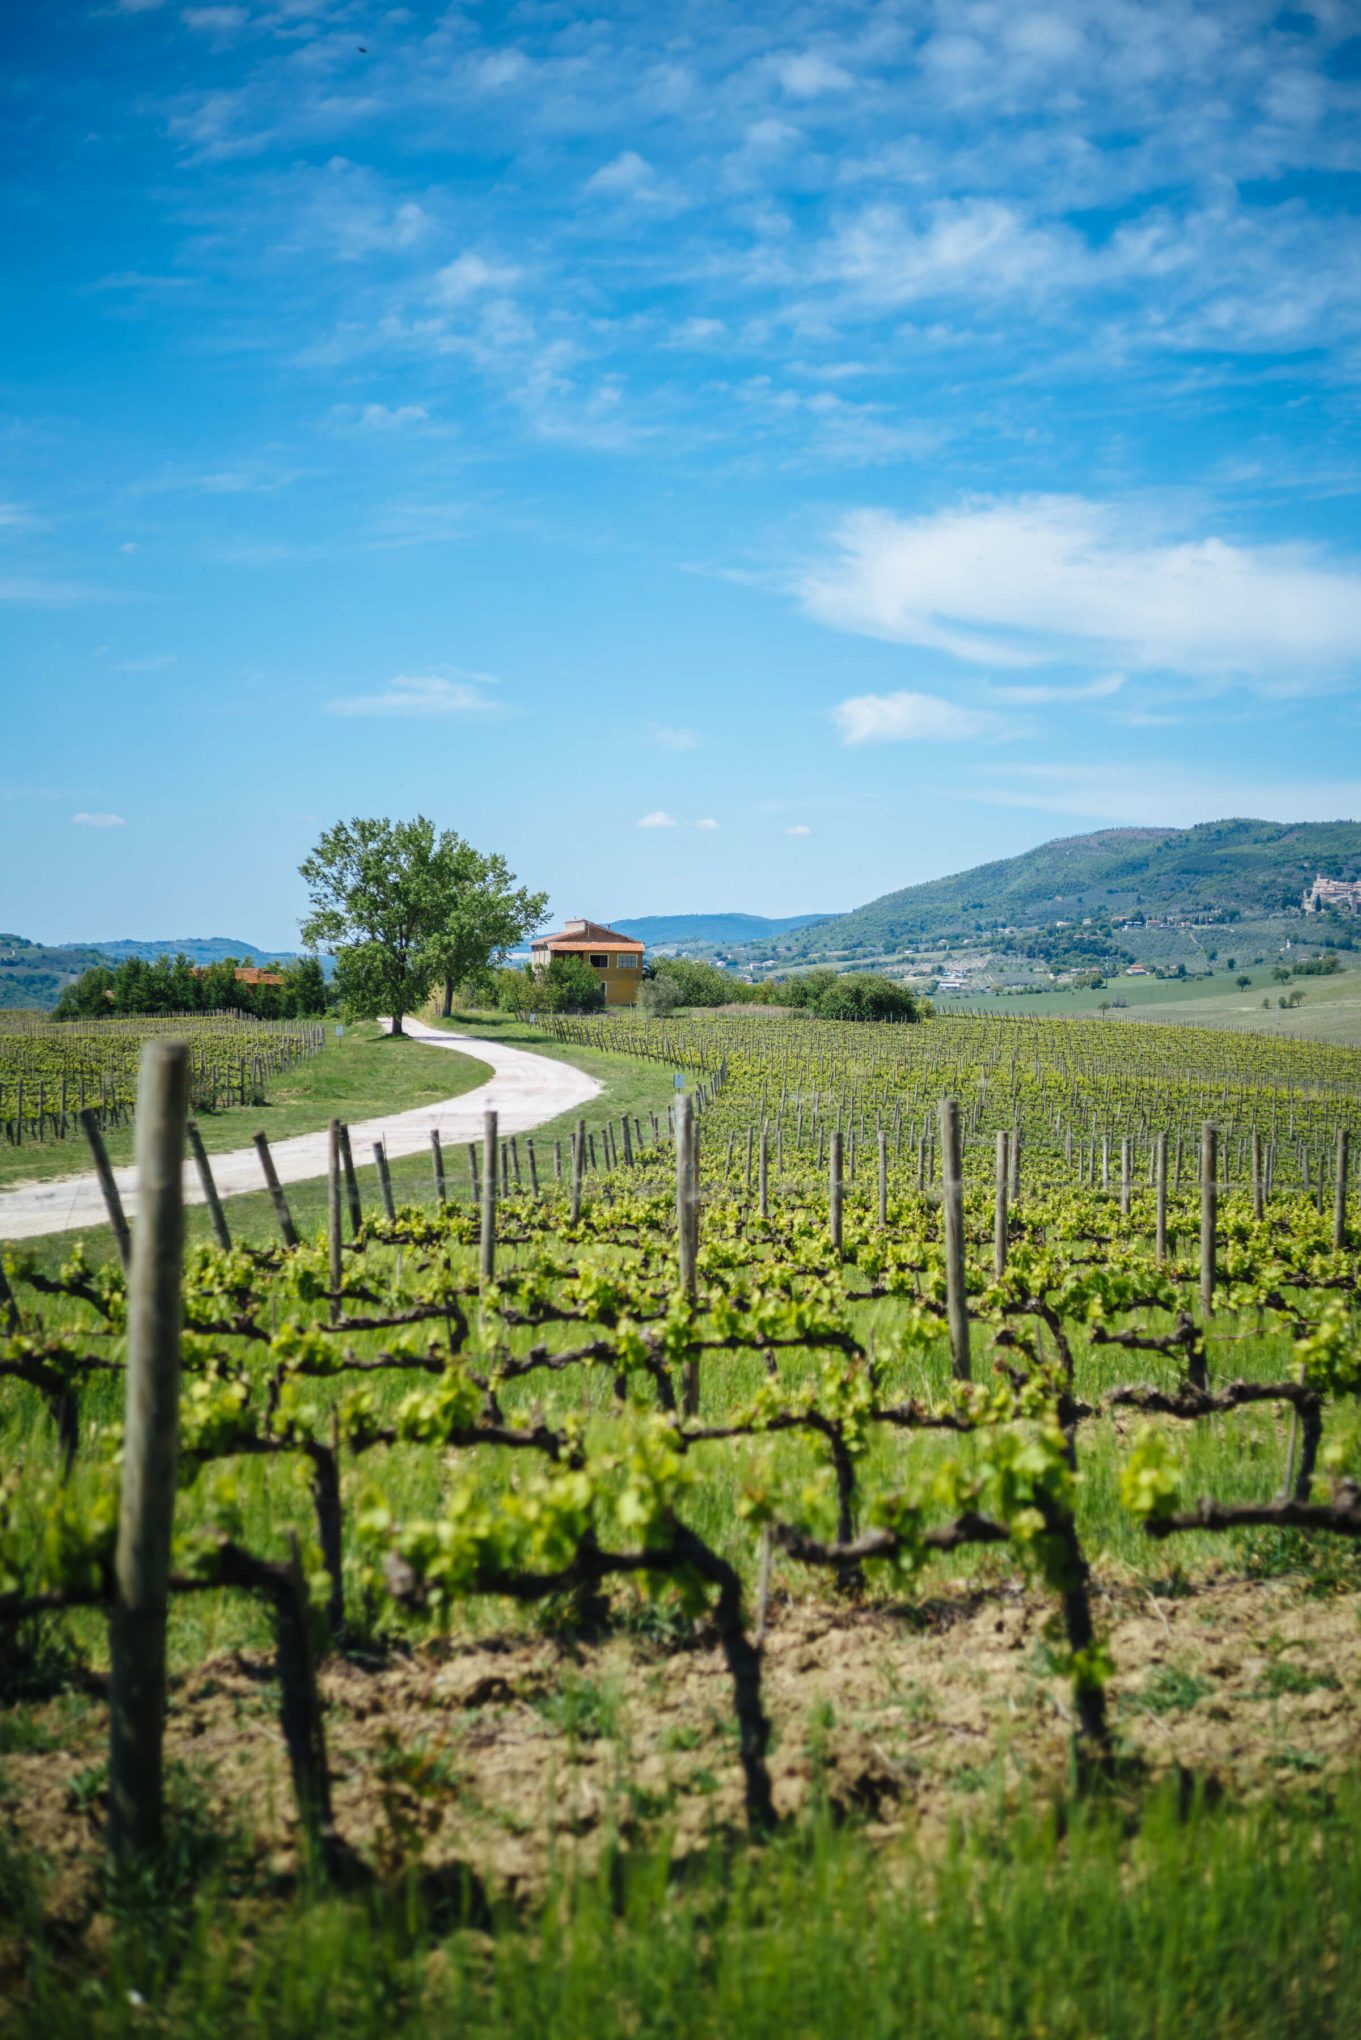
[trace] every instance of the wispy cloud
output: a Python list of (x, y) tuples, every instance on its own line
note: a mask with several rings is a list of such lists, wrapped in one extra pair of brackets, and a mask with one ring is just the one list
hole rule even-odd
[(998, 717), (962, 706), (941, 697), (906, 689), (887, 694), (867, 694), (842, 700), (831, 713), (844, 745), (912, 741), (939, 742), (967, 740), (998, 733), (1002, 726)]
[(716, 818), (705, 818), (697, 819), (693, 826), (698, 830), (708, 832), (716, 831), (720, 828), (720, 824)]
[(463, 673), (454, 678), (446, 675), (416, 676), (394, 676), (376, 693), (334, 698), (325, 704), (327, 714), (349, 717), (433, 717), (490, 715), (503, 712), (504, 704), (485, 693), (486, 687), (500, 684), (494, 675), (482, 673)]
[(1110, 699), (1120, 692), (1126, 683), (1126, 676), (1118, 672), (1096, 678), (1087, 683), (1072, 685), (1040, 683), (994, 684), (989, 691), (995, 699), (1016, 706), (1037, 706)]
[(696, 731), (686, 728), (654, 723), (648, 727), (647, 741), (657, 749), (679, 753), (691, 751), (699, 747), (702, 740)]
[(98, 829), (121, 828), (126, 826), (125, 818), (115, 813), (104, 811), (80, 811), (71, 816), (71, 823), (75, 825)]
[(659, 809), (648, 812), (639, 818), (635, 826), (641, 830), (671, 829), (678, 826), (676, 817), (667, 811)]
[(936, 649), (966, 661), (1027, 666), (1059, 655), (1085, 663), (1118, 655), (1129, 662), (1296, 683), (1304, 668), (1321, 678), (1361, 653), (1361, 561), (1333, 559), (1316, 547), (1247, 545), (1204, 534), (1177, 538), (1149, 534), (1135, 515), (1081, 497), (1052, 496), (975, 502), (914, 520), (867, 509), (846, 517), (834, 534), (832, 559), (804, 574), (799, 588), (805, 608), (821, 621), (855, 632)]
[(1155, 771), (1141, 763), (1008, 763), (1006, 768), (985, 768), (996, 775), (969, 788), (972, 797), (984, 802), (1111, 823), (1183, 827), (1208, 820), (1235, 816), (1281, 821), (1324, 821), (1361, 818), (1361, 778), (1304, 780), (1198, 771), (1160, 762)]
[(800, 823), (786, 826), (783, 833), (792, 837), (809, 837), (813, 832), (809, 825)]

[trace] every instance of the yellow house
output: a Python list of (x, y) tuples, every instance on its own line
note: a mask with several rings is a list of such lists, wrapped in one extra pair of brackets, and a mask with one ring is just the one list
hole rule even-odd
[(531, 961), (535, 968), (546, 968), (554, 957), (578, 956), (599, 974), (604, 986), (606, 1003), (610, 1007), (636, 1004), (641, 983), (645, 944), (587, 919), (568, 920), (560, 932), (535, 938), (531, 946)]

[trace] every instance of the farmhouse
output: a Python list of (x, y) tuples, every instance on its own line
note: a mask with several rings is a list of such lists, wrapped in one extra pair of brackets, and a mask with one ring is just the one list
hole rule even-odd
[(607, 1007), (636, 1004), (641, 981), (645, 944), (585, 918), (568, 920), (561, 931), (536, 938), (531, 945), (532, 967), (545, 970), (554, 957), (576, 956), (586, 962), (602, 979)]
[(1303, 906), (1307, 913), (1331, 908), (1361, 913), (1361, 881), (1348, 881), (1331, 879), (1319, 874), (1303, 895)]

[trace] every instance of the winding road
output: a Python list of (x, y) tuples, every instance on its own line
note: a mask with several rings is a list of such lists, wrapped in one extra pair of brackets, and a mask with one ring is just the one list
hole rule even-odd
[[(437, 1029), (409, 1017), (403, 1025), (411, 1039), (468, 1054), (492, 1068), (489, 1081), (456, 1097), (352, 1124), (350, 1134), (357, 1167), (371, 1162), (372, 1145), (381, 1140), (391, 1160), (427, 1150), (432, 1129), (439, 1132), (442, 1144), (455, 1145), (482, 1138), (484, 1111), (497, 1110), (501, 1134), (524, 1133), (565, 1112), (582, 1107), (601, 1091), (601, 1084), (572, 1065), (498, 1042)], [(14, 1240), (101, 1226), (107, 1219), (96, 1176), (87, 1174), (35, 1183), (0, 1192), (0, 1240)], [(325, 1128), (280, 1140), (270, 1148), (280, 1181), (291, 1184), (327, 1174), (329, 1131)], [(210, 1155), (213, 1177), (223, 1198), (265, 1188), (259, 1160), (253, 1146)], [(136, 1171), (129, 1165), (113, 1171), (126, 1214), (136, 1214)], [(204, 1202), (196, 1171), (187, 1159), (183, 1178), (186, 1202)]]

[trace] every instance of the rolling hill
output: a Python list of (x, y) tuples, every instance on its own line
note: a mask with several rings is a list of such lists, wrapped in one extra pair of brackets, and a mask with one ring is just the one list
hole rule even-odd
[(651, 948), (698, 945), (711, 946), (735, 945), (763, 941), (773, 936), (801, 930), (830, 917), (810, 914), (777, 919), (735, 912), (710, 914), (692, 914), (616, 919), (609, 924), (621, 932), (644, 942)]
[(1183, 829), (1117, 828), (1056, 840), (1020, 855), (883, 895), (856, 910), (774, 938), (766, 948), (783, 962), (846, 961), (906, 953), (925, 945), (986, 938), (993, 948), (1007, 949), (1029, 930), (1137, 915), (1167, 919), (1267, 918), (1299, 911), (1302, 892), (1316, 873), (1343, 878), (1361, 877), (1361, 824), (1350, 822), (1292, 824), (1230, 818)]

